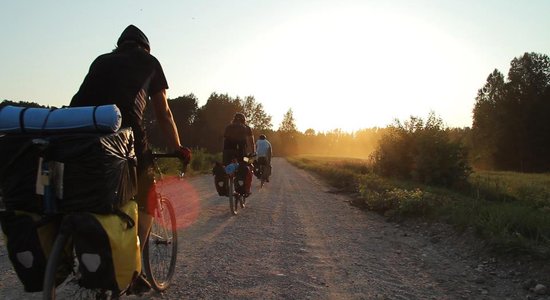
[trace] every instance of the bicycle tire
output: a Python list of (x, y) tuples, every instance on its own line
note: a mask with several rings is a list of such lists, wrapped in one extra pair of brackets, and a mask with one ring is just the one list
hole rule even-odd
[(243, 195), (239, 195), (239, 199), (240, 205), (241, 208), (245, 208), (245, 196)]
[(260, 175), (260, 188), (264, 188), (263, 187), (265, 183), (266, 178), (265, 175), (266, 171), (265, 173), (265, 166), (262, 164), (259, 169)]
[[(105, 300), (118, 298), (123, 292), (117, 294), (111, 291), (100, 289), (90, 289), (80, 286), (78, 280), (79, 275), (78, 270), (79, 264), (71, 244), (72, 255), (62, 256), (63, 251), (67, 250), (67, 244), (70, 240), (70, 234), (66, 233), (59, 233), (52, 247), (46, 268), (43, 284), (42, 299), (47, 300), (54, 300), (60, 289), (64, 292), (65, 298), (76, 299), (98, 299)], [(71, 273), (67, 277), (60, 280), (58, 276), (59, 269), (64, 267), (69, 268)], [(62, 257), (65, 257), (67, 260), (63, 262)]]
[(228, 195), (229, 201), (230, 211), (232, 215), (236, 215), (237, 213), (237, 207), (236, 202), (237, 198), (235, 197), (234, 184), (234, 180), (235, 179), (231, 178), (229, 180), (229, 188)]
[[(169, 286), (172, 278), (175, 272), (175, 268), (177, 257), (177, 249), (178, 245), (176, 220), (174, 208), (168, 199), (162, 197), (160, 203), (160, 211), (156, 211), (153, 220), (153, 224), (143, 251), (144, 256), (143, 259), (145, 273), (153, 288), (160, 292), (166, 290)], [(163, 221), (170, 222), (167, 224)]]
[(66, 244), (68, 240), (69, 236), (68, 234), (58, 234), (55, 240), (50, 253), (46, 267), (44, 279), (43, 284), (43, 292), (42, 292), (44, 300), (52, 300), (56, 298), (57, 275), (57, 271), (61, 260), (62, 253)]

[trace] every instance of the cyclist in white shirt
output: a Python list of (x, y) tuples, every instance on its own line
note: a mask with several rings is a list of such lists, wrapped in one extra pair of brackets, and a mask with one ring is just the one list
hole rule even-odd
[(271, 165), (272, 151), (272, 147), (270, 143), (266, 138), (265, 134), (261, 134), (256, 142), (256, 151), (257, 155), (258, 163), (262, 164), (262, 163), (266, 165), (267, 166), (266, 171), (267, 173), (266, 182), (269, 182), (269, 177), (271, 174)]

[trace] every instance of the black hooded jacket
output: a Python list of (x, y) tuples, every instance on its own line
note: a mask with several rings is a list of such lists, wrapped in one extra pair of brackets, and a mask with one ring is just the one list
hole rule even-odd
[(117, 43), (119, 47), (110, 53), (104, 54), (96, 58), (91, 65), (88, 73), (78, 91), (71, 100), (70, 106), (91, 106), (109, 104), (116, 104), (121, 111), (123, 127), (131, 126), (134, 132), (136, 153), (139, 161), (148, 148), (143, 123), (143, 115), (149, 95), (153, 95), (164, 89), (169, 88), (162, 68), (158, 60), (137, 44), (143, 45), (143, 41), (148, 41), (144, 34), (135, 26), (130, 25), (122, 34)]

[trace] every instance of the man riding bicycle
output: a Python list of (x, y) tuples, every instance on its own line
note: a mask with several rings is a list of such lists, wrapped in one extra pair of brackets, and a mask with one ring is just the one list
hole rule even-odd
[[(153, 199), (149, 201), (150, 197), (155, 197), (154, 193), (151, 189), (153, 183), (152, 154), (149, 148), (143, 120), (144, 111), (148, 100), (150, 99), (157, 120), (171, 148), (177, 152), (185, 164), (191, 160), (191, 151), (181, 146), (178, 131), (167, 101), (166, 90), (168, 86), (163, 70), (159, 62), (150, 52), (150, 44), (148, 39), (140, 29), (133, 25), (129, 25), (122, 33), (117, 42), (117, 47), (112, 52), (101, 55), (92, 62), (88, 73), (78, 91), (71, 100), (70, 106), (92, 106), (110, 104), (116, 104), (121, 111), (122, 119), (122, 127), (131, 127), (134, 134), (134, 146), (137, 158), (138, 186), (138, 193), (136, 199), (139, 207), (138, 228), (141, 251), (152, 224)], [(132, 289), (136, 294), (149, 290), (151, 286), (142, 273), (132, 285)]]
[(272, 151), (272, 147), (270, 143), (264, 134), (261, 134), (256, 142), (257, 160), (259, 165), (261, 164), (266, 166), (265, 171), (266, 172), (265, 176), (266, 182), (269, 182), (269, 177), (271, 174), (271, 165)]
[(244, 157), (250, 152), (255, 152), (255, 147), (253, 134), (251, 128), (246, 123), (246, 119), (243, 113), (236, 113), (231, 123), (226, 126), (224, 134), (223, 151), (223, 164), (226, 165), (236, 160), (238, 162), (242, 162)]

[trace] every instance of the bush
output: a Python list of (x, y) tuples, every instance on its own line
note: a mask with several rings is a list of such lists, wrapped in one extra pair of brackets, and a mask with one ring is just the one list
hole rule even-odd
[(451, 142), (447, 133), (442, 126), (442, 120), (435, 117), (432, 112), (425, 124), (422, 119), (413, 117), (402, 125), (399, 121), (381, 138), (379, 146), (371, 158), (375, 172), (383, 176), (415, 181), (425, 184), (449, 187), (465, 183), (471, 171), (467, 158), (468, 154), (466, 149), (462, 144)]

